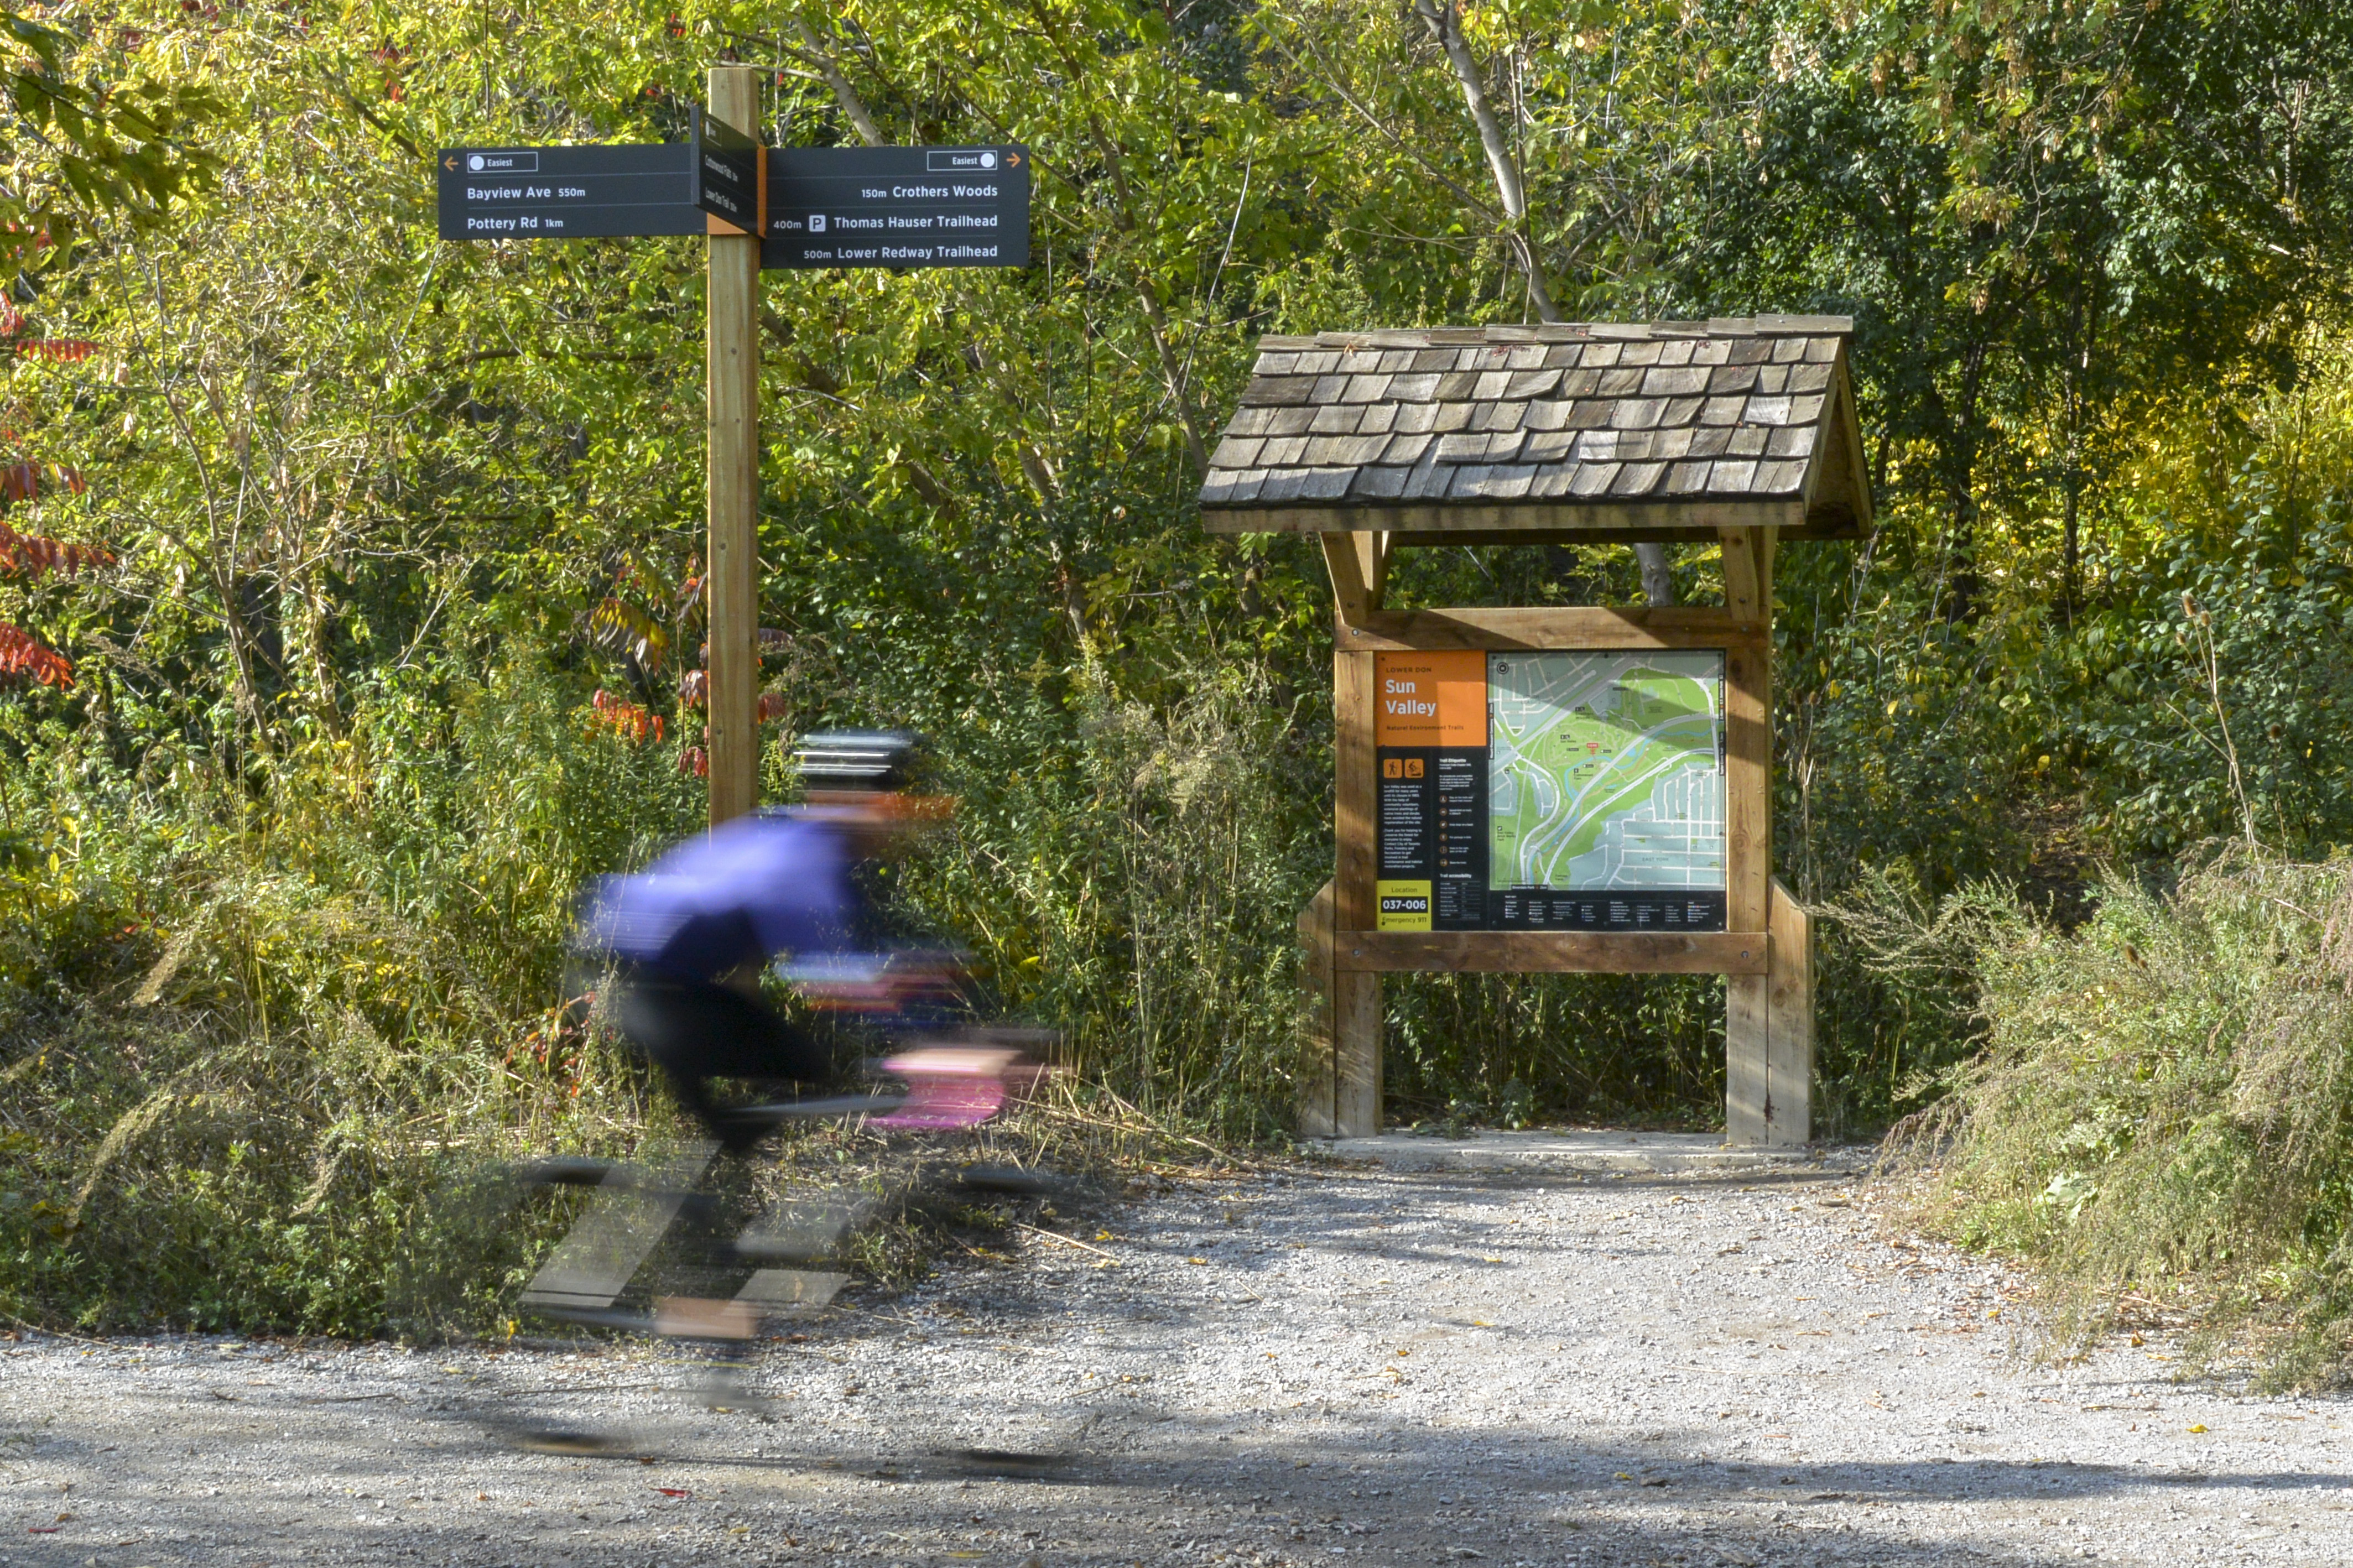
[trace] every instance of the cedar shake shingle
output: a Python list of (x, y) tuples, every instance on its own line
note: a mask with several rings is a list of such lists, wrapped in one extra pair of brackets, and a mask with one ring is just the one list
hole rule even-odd
[(1658, 510), (1663, 527), (1675, 508), (1717, 500), (1823, 504), (1818, 468), (1852, 462), (1850, 397), (1841, 346), (1853, 329), (1846, 318), (1767, 315), (1688, 322), (1566, 323), (1327, 333), (1262, 339), (1239, 405), (1215, 448), (1199, 500), (1206, 511), (1243, 509), (1267, 527), (1282, 508), (1365, 510), (1364, 527), (1379, 528), (1381, 508), (1463, 505), (1488, 508), (1610, 506)]

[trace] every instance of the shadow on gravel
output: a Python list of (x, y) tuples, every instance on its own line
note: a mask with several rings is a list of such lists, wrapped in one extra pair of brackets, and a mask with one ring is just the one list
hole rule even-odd
[[(1743, 1191), (1800, 1193), (1852, 1180), (1845, 1172), (1808, 1167), (1799, 1170), (1706, 1171), (1625, 1176), (1566, 1173), (1474, 1172), (1345, 1173), (1390, 1179), (1362, 1182), (1293, 1176), (1292, 1183), (1314, 1185), (1317, 1200), (1314, 1224), (1237, 1234), (1204, 1249), (1227, 1265), (1261, 1273), (1280, 1258), (1250, 1256), (1253, 1234), (1300, 1241), (1307, 1250), (1509, 1274), (1531, 1257), (1622, 1257), (1658, 1250), (1623, 1238), (1603, 1240), (1576, 1232), (1553, 1237), (1508, 1223), (1505, 1205), (1514, 1197), (1545, 1191), (1641, 1195), (1671, 1191), (1696, 1196)], [(1398, 1234), (1408, 1224), (1419, 1230), (1425, 1204), (1495, 1205), (1493, 1223), (1459, 1222), (1447, 1236), (1437, 1239)], [(1514, 1262), (1493, 1257), (1493, 1244), (1508, 1241), (1522, 1257)], [(1397, 1182), (1409, 1182), (1414, 1202), (1401, 1201)]]

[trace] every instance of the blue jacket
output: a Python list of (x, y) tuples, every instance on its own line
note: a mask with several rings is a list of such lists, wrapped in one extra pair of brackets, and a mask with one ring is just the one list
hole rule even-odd
[(604, 878), (589, 900), (584, 928), (590, 943), (615, 955), (686, 976), (710, 980), (748, 963), (764, 963), (780, 954), (845, 951), (860, 905), (850, 885), (850, 858), (839, 832), (826, 824), (782, 813), (765, 813), (736, 819), (672, 849), (638, 875)]

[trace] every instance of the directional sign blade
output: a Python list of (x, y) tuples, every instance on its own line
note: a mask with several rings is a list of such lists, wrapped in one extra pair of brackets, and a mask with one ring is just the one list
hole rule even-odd
[(1029, 265), (1029, 158), (1026, 147), (1004, 146), (769, 149), (767, 228), (762, 249), (762, 268), (1018, 267)]
[(439, 238), (453, 240), (514, 238), (571, 238), (701, 235), (708, 230), (703, 212), (696, 201), (691, 144), (673, 143), (525, 148), (447, 148), (436, 154)]
[(750, 136), (720, 121), (697, 105), (692, 112), (695, 195), (701, 211), (754, 237), (765, 233), (765, 193), (764, 176), (766, 151)]

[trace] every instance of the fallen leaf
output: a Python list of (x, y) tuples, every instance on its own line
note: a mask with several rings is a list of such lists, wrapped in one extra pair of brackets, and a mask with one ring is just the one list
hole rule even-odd
[(1209, 1262), (1206, 1258), (1198, 1257), (1190, 1257), (1186, 1260), (1188, 1264), (1196, 1266), (1205, 1266)]
[(681, 1489), (664, 1487), (658, 1487), (654, 1489), (661, 1495), (673, 1498), (685, 1498), (692, 1496), (690, 1489)]
[(2202, 1423), (2190, 1425), (2187, 1429), (2189, 1433), (2198, 1434), (2208, 1432), (2208, 1427)]
[(51, 1526), (38, 1526), (27, 1527), (27, 1533), (58, 1533), (59, 1527), (53, 1525)]

